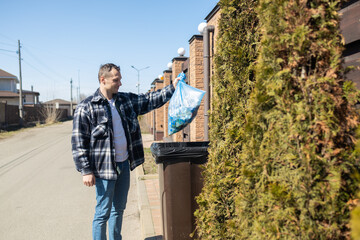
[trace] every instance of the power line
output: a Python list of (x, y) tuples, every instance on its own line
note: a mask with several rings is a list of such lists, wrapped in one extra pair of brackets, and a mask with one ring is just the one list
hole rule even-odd
[[(25, 49), (28, 53), (30, 55), (37, 61), (48, 69), (55, 73), (57, 76), (64, 81), (66, 81), (62, 79), (64, 79), (67, 77), (62, 76), (54, 71), (50, 68), (44, 64), (37, 58), (28, 50), (25, 47)], [(34, 69), (48, 78), (52, 79), (53, 78), (49, 76), (41, 71), (37, 68), (32, 65), (28, 62), (26, 61), (22, 58), (21, 60), (25, 62), (26, 64)], [(19, 53), (18, 51), (14, 51), (5, 49), (0, 49), (0, 51), (2, 51), (16, 53), (18, 54)], [(17, 58), (17, 57), (2, 53), (1, 54)]]
[(60, 54), (47, 50), (49, 49), (45, 50), (28, 44), (26, 44), (26, 46), (31, 47), (31, 48), (43, 51), (47, 52), (46, 53), (46, 54), (54, 56), (61, 57), (67, 59), (71, 59), (82, 63), (86, 62), (84, 63), (96, 63), (98, 62), (93, 62), (86, 60), (88, 59), (74, 58), (75, 57)]
[[(69, 56), (58, 54), (54, 52), (50, 51), (48, 50), (50, 49), (43, 49), (30, 45), (26, 43), (25, 45), (28, 47), (39, 50), (43, 51), (50, 55), (63, 57), (63, 58), (75, 60), (80, 62), (84, 62), (91, 63), (86, 59), (76, 58)], [(5, 35), (1, 33), (0, 32), (0, 36), (1, 36), (12, 42), (17, 42), (17, 40), (12, 39), (12, 38)], [(4, 44), (12, 46), (17, 47), (17, 45), (10, 44), (4, 43)], [(22, 41), (22, 47), (24, 47), (24, 43)], [(94, 63), (96, 62), (91, 62)]]
[(53, 77), (50, 76), (44, 73), (40, 70), (32, 65), (28, 62), (26, 60), (22, 59), (22, 61), (32, 68), (46, 77), (52, 80), (53, 80)]
[(55, 71), (47, 65), (45, 64), (38, 58), (33, 54), (25, 47), (22, 48), (34, 59), (41, 65), (52, 72), (58, 77), (63, 80), (67, 78), (61, 74), (59, 74), (59, 73)]
[(16, 45), (2, 42), (0, 42), (1, 45), (5, 45), (13, 47), (16, 47)]
[(0, 52), (0, 54), (4, 55), (18, 59), (17, 58), (17, 56), (11, 55), (6, 53)]
[(16, 53), (16, 51), (9, 50), (5, 49), (0, 49), (1, 51), (12, 52)]
[(0, 32), (0, 36), (2, 36), (7, 39), (11, 41), (12, 42), (17, 42), (17, 40), (15, 40), (1, 33)]

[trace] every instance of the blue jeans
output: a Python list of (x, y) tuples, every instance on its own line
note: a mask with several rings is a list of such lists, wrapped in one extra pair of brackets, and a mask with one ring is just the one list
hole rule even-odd
[(124, 210), (125, 210), (130, 183), (130, 178), (129, 161), (127, 160), (123, 162), (117, 163), (117, 169), (119, 173), (117, 180), (107, 180), (96, 178), (96, 196), (97, 204), (95, 208), (95, 214), (93, 222), (93, 240), (106, 240), (106, 226), (108, 220), (109, 240), (122, 240), (121, 231), (123, 215)]

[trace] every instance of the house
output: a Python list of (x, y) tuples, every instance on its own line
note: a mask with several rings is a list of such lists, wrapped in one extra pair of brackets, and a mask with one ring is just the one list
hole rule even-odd
[[(58, 109), (66, 109), (67, 111), (67, 117), (72, 116), (70, 111), (71, 107), (71, 103), (72, 102), (61, 99), (55, 99), (43, 103), (42, 105), (44, 105), (46, 107)], [(73, 103), (73, 109), (72, 111), (73, 113), (77, 104), (75, 103)]]
[[(19, 82), (18, 78), (16, 76), (9, 73), (1, 69), (0, 70), (0, 102), (4, 102), (8, 104), (9, 105), (14, 105), (18, 106), (19, 104), (19, 90), (17, 89), (17, 85)], [(39, 104), (39, 97), (40, 93), (38, 92), (34, 92), (32, 87), (32, 91), (24, 90), (22, 91), (23, 99), (23, 105), (34, 105)]]
[(17, 77), (1, 69), (0, 70), (0, 102), (5, 102), (10, 105), (19, 105), (19, 95), (18, 95), (16, 86), (19, 81)]
[[(26, 90), (22, 90), (22, 92), (24, 100), (24, 105), (34, 105), (39, 104), (39, 95), (41, 95), (37, 92), (34, 92), (33, 89), (33, 87), (31, 87), (31, 91)], [(19, 89), (18, 92), (19, 94)]]

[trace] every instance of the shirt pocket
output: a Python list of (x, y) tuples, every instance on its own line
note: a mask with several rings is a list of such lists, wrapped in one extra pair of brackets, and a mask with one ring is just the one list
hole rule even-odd
[(91, 133), (92, 136), (97, 139), (102, 138), (106, 138), (108, 135), (108, 119), (106, 118), (102, 118), (98, 123), (93, 129)]
[(135, 133), (139, 127), (139, 125), (136, 113), (135, 112), (131, 112), (131, 113), (128, 117), (127, 115), (128, 126), (129, 124), (129, 129), (131, 133)]

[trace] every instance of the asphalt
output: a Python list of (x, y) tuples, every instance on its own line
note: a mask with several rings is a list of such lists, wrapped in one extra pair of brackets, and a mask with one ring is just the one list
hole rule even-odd
[[(76, 170), (72, 159), (70, 139), (72, 122), (67, 122), (45, 127), (26, 130), (6, 139), (0, 140), (0, 239), (20, 240), (25, 239), (39, 240), (46, 239), (58, 240), (71, 239), (78, 240), (91, 239), (91, 226), (94, 213), (95, 201), (95, 187), (84, 187), (81, 176)], [(142, 168), (138, 167), (135, 171), (131, 171), (131, 183), (127, 206), (124, 214), (123, 229), (123, 240), (162, 239), (156, 235), (149, 207), (149, 203), (144, 185)], [(144, 141), (148, 140), (148, 145), (152, 142), (151, 137), (144, 135)]]

